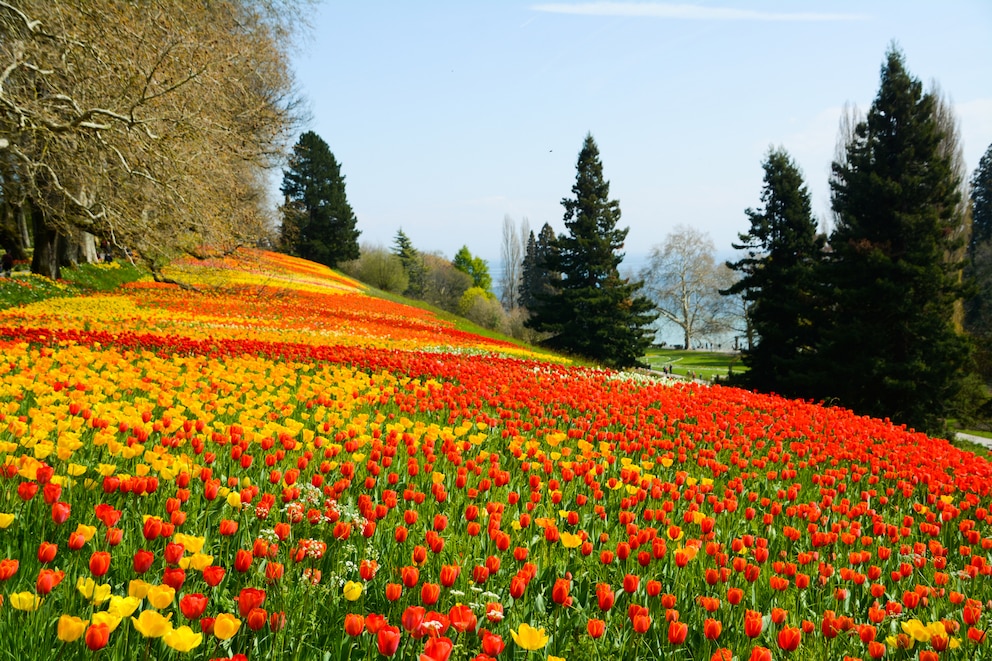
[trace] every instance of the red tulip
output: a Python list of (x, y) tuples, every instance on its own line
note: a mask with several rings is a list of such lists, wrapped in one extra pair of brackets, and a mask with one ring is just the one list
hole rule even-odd
[(477, 618), (475, 614), (469, 606), (462, 604), (457, 604), (451, 608), (448, 615), (450, 620), (451, 626), (460, 633), (468, 631), (474, 631), (477, 625)]
[(669, 644), (680, 645), (685, 641), (689, 627), (684, 623), (676, 621), (669, 622), (668, 637)]
[(707, 618), (704, 623), (703, 630), (705, 638), (709, 640), (717, 640), (720, 636), (722, 632), (722, 622), (711, 618)]
[(484, 629), (479, 632), (482, 639), (482, 649), (485, 654), (492, 656), (498, 656), (505, 648), (505, 643), (500, 635), (492, 633)]
[(388, 583), (385, 588), (385, 595), (387, 600), (392, 602), (397, 600), (401, 597), (404, 585), (396, 583)]
[(440, 596), (440, 585), (425, 582), (422, 586), (421, 593), (421, 602), (428, 606), (434, 605), (438, 600)]
[(414, 587), (419, 581), (419, 570), (413, 566), (403, 566), (400, 571), (401, 580), (404, 586), (408, 588)]
[(44, 541), (40, 543), (37, 554), (39, 562), (46, 564), (53, 561), (55, 559), (58, 549), (58, 545)]
[(17, 573), (17, 569), (21, 564), (19, 560), (13, 560), (6, 558), (0, 561), (0, 581), (6, 581), (12, 576)]
[(365, 621), (362, 615), (354, 614), (346, 614), (344, 624), (344, 629), (347, 635), (354, 637), (356, 637), (360, 635), (364, 629)]
[(212, 565), (203, 569), (202, 575), (205, 582), (211, 587), (216, 587), (223, 579), (227, 571), (221, 566)]
[(772, 652), (768, 649), (760, 646), (753, 648), (748, 661), (772, 661)]
[(62, 570), (41, 569), (36, 584), (36, 590), (39, 595), (45, 595), (50, 593), (63, 579), (65, 575)]
[(605, 621), (598, 619), (589, 619), (587, 622), (587, 631), (592, 638), (599, 638), (603, 636), (605, 632)]
[(760, 635), (762, 631), (763, 621), (762, 615), (755, 611), (747, 610), (745, 616), (745, 634), (751, 638), (755, 638)]
[(401, 637), (399, 628), (395, 626), (387, 625), (379, 629), (377, 635), (377, 647), (380, 654), (384, 656), (390, 657), (394, 655), (398, 649)]
[(89, 563), (89, 571), (96, 577), (100, 577), (106, 574), (109, 569), (111, 558), (109, 552), (99, 551), (92, 554)]
[(71, 508), (70, 504), (61, 501), (53, 503), (51, 510), (52, 519), (58, 526), (66, 522), (71, 514)]
[(106, 647), (109, 641), (110, 630), (107, 624), (103, 623), (99, 624), (93, 624), (89, 625), (85, 633), (85, 642), (88, 648), (92, 651), (96, 651)]
[(242, 618), (247, 617), (250, 612), (254, 609), (261, 606), (265, 600), (266, 594), (264, 590), (249, 587), (241, 590), (237, 598), (239, 611)]
[(181, 589), (185, 581), (186, 575), (184, 569), (177, 567), (168, 567), (164, 569), (162, 582), (178, 591)]
[(777, 639), (779, 647), (787, 652), (795, 651), (798, 647), (801, 641), (801, 631), (797, 628), (787, 626), (779, 631)]
[(234, 567), (237, 572), (241, 573), (245, 573), (249, 571), (253, 562), (254, 557), (252, 553), (244, 549), (240, 549), (235, 553)]
[(401, 624), (406, 631), (417, 637), (416, 633), (422, 626), (426, 612), (425, 608), (421, 606), (408, 606), (404, 611), (401, 617)]
[(268, 620), (268, 613), (264, 608), (256, 607), (249, 612), (246, 617), (246, 625), (253, 631), (258, 631), (264, 627)]
[(419, 657), (420, 661), (448, 661), (453, 648), (453, 643), (449, 638), (443, 637), (430, 637), (427, 642), (422, 653)]

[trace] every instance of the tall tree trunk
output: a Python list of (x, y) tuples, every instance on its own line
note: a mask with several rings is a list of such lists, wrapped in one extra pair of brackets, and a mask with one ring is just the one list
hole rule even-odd
[(60, 235), (58, 231), (52, 228), (46, 223), (44, 213), (32, 203), (31, 208), (31, 217), (35, 240), (35, 246), (31, 268), (32, 272), (56, 280), (60, 277), (59, 251)]

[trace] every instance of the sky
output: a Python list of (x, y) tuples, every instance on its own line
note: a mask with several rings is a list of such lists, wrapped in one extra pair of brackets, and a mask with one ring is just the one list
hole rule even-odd
[(612, 199), (620, 200), (620, 227), (629, 227), (621, 273), (643, 267), (648, 252), (679, 225), (694, 226), (712, 238), (719, 259), (734, 258), (731, 244), (750, 227), (744, 209), (760, 207), (764, 161), (770, 147), (784, 147), (803, 171), (817, 219), (829, 223), (829, 174), (844, 106), (867, 111), (878, 91), (881, 66), (892, 43), (903, 52), (909, 72), (927, 86), (935, 82), (956, 111), (969, 177), (992, 142), (992, 4), (989, 0), (795, 1), (763, 0), (696, 2), (583, 2), (323, 0), (312, 15), (312, 33), (294, 52), (293, 68), (310, 116), (307, 126), (327, 142), (341, 166), (363, 244), (391, 246), (401, 227), (419, 250), (452, 256), (463, 244), (499, 275), (502, 222), (508, 215), (518, 227), (525, 218), (535, 234), (546, 221), (558, 232), (564, 232), (562, 198), (571, 196), (578, 154), (587, 133), (596, 139)]

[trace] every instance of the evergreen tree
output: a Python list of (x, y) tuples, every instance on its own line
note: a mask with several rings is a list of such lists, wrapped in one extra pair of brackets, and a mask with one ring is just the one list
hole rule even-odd
[(799, 169), (784, 149), (771, 149), (764, 163), (764, 185), (761, 197), (763, 208), (745, 210), (751, 225), (748, 233), (739, 235), (739, 243), (733, 244), (734, 249), (747, 251), (746, 256), (727, 266), (743, 275), (736, 283), (721, 293), (729, 295), (740, 294), (746, 302), (750, 324), (755, 336), (754, 342), (743, 354), (743, 362), (749, 369), (737, 376), (738, 382), (748, 387), (793, 397), (810, 395), (809, 364), (817, 342), (817, 274), (823, 255), (824, 237), (817, 234), (817, 225), (811, 213), (810, 195)]
[(555, 249), (557, 238), (553, 229), (549, 224), (545, 223), (536, 239), (533, 232), (529, 234), (522, 266), (522, 272), (519, 290), (519, 301), (521, 306), (528, 310), (537, 309), (539, 295), (549, 296), (554, 294), (556, 290), (552, 285), (553, 274), (544, 266)]
[(346, 198), (344, 178), (340, 171), (340, 167), (325, 141), (311, 130), (301, 135), (289, 160), (289, 170), (284, 170), (281, 190), (286, 200), (283, 209), (282, 237), (293, 242), (290, 248), (292, 252), (304, 258), (333, 267), (340, 262), (359, 258), (357, 219)]
[(819, 393), (863, 414), (885, 417), (925, 431), (940, 432), (949, 406), (959, 390), (968, 353), (966, 340), (956, 332), (952, 319), (955, 300), (960, 297), (959, 266), (948, 259), (956, 250), (953, 238), (961, 226), (960, 183), (935, 111), (937, 99), (906, 71), (903, 54), (891, 48), (881, 72), (881, 87), (864, 121), (858, 123), (846, 149), (844, 160), (833, 164), (832, 205), (837, 219), (823, 276), (830, 288), (831, 321), (823, 336), (818, 361), (823, 378)]
[(551, 334), (546, 343), (550, 347), (587, 357), (612, 367), (636, 366), (654, 338), (649, 326), (656, 319), (651, 302), (639, 292), (643, 283), (620, 279), (618, 268), (624, 256), (620, 252), (628, 230), (615, 227), (621, 215), (618, 201), (609, 199), (609, 183), (605, 180), (597, 146), (591, 135), (587, 135), (578, 158), (576, 183), (572, 187), (573, 198), (562, 199), (565, 226), (568, 232), (558, 237), (555, 246), (542, 265), (557, 276), (550, 283), (558, 290), (557, 294), (538, 294), (536, 307), (527, 323), (528, 327)]
[(408, 236), (399, 228), (395, 239), (392, 251), (400, 260), (408, 278), (408, 285), (404, 293), (408, 296), (416, 298), (422, 298), (424, 294), (425, 280), (425, 267), (422, 255), (416, 250)]
[(967, 252), (968, 256), (966, 274), (973, 287), (965, 307), (965, 327), (975, 339), (977, 347), (976, 358), (978, 370), (986, 381), (992, 380), (992, 144), (981, 159), (971, 181), (972, 230)]
[(463, 246), (455, 255), (452, 261), (452, 265), (459, 270), (469, 275), (472, 279), (473, 287), (477, 287), (486, 292), (491, 292), (492, 280), (487, 261), (472, 255), (467, 246)]

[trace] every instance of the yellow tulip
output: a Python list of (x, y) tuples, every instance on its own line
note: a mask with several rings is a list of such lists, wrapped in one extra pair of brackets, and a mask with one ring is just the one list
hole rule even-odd
[(162, 638), (166, 645), (175, 650), (183, 653), (188, 652), (200, 645), (203, 637), (202, 634), (194, 633), (190, 627), (185, 625), (176, 629), (172, 629), (164, 634)]
[(201, 536), (198, 537), (181, 533), (175, 533), (173, 536), (173, 541), (183, 545), (185, 550), (192, 554), (200, 553), (205, 543), (205, 537)]
[(123, 597), (115, 595), (110, 597), (110, 603), (108, 607), (108, 612), (118, 617), (122, 618), (131, 616), (140, 604), (141, 599), (133, 596)]
[(346, 600), (351, 601), (356, 601), (361, 597), (363, 590), (362, 584), (354, 581), (347, 581), (343, 587), (343, 595)]
[(931, 633), (918, 618), (901, 623), (901, 627), (905, 633), (920, 642), (928, 642), (931, 637)]
[(155, 611), (151, 610), (143, 610), (137, 618), (131, 616), (131, 620), (134, 627), (143, 637), (150, 638), (156, 638), (161, 637), (171, 630), (170, 616), (166, 617)]
[(110, 632), (113, 632), (119, 625), (122, 620), (122, 618), (109, 612), (101, 611), (93, 614), (92, 618), (92, 622), (94, 625), (99, 624), (105, 624)]
[(567, 532), (562, 532), (560, 535), (560, 539), (564, 548), (578, 548), (582, 543), (582, 538), (578, 535)]
[(14, 593), (9, 595), (9, 601), (12, 607), (18, 610), (27, 611), (36, 611), (41, 604), (43, 600), (34, 593), (25, 591), (26, 592)]
[(167, 607), (173, 602), (175, 595), (175, 589), (167, 585), (153, 585), (148, 588), (147, 598), (152, 606), (157, 609), (162, 609)]
[(544, 648), (547, 644), (549, 640), (544, 628), (537, 629), (526, 623), (521, 623), (517, 631), (511, 630), (511, 635), (515, 643), (520, 647), (527, 650), (536, 650)]
[(184, 569), (192, 568), (198, 571), (202, 571), (207, 567), (211, 566), (214, 556), (200, 553), (195, 553), (194, 555), (181, 558), (179, 562), (179, 566)]
[(240, 510), (242, 506), (242, 502), (241, 500), (240, 493), (232, 491), (228, 495), (226, 500), (229, 506), (234, 509)]
[(152, 585), (140, 579), (134, 579), (129, 582), (128, 591), (129, 596), (139, 599), (143, 599), (146, 597), (151, 586)]
[(232, 614), (228, 613), (223, 613), (217, 616), (214, 625), (214, 635), (221, 640), (227, 640), (233, 637), (238, 631), (241, 625), (241, 621)]
[(91, 577), (79, 577), (76, 584), (77, 590), (88, 600), (95, 605), (99, 605), (107, 601), (111, 595), (111, 586), (108, 584), (97, 584)]
[(96, 526), (90, 526), (80, 523), (77, 527), (76, 532), (82, 535), (86, 542), (89, 542), (96, 533)]
[(64, 614), (58, 619), (57, 632), (58, 638), (63, 642), (73, 642), (78, 639), (84, 634), (89, 622), (80, 618), (66, 614)]
[(14, 514), (8, 513), (0, 513), (0, 529), (5, 529), (9, 527), (13, 522), (16, 518)]

